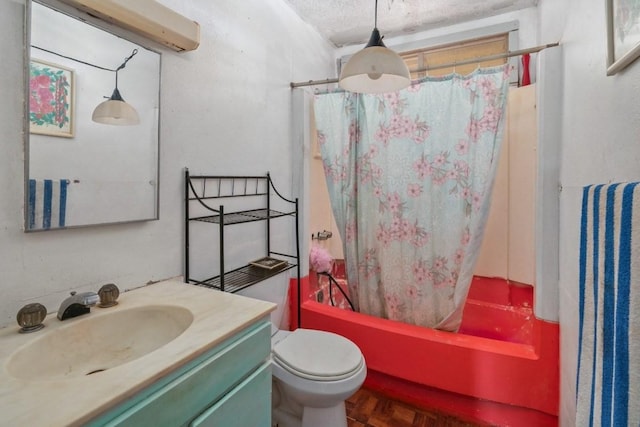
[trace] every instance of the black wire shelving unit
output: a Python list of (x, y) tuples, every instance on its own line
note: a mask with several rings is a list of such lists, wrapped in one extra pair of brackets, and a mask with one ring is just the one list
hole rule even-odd
[[(233, 293), (296, 267), (298, 287), (300, 284), (300, 260), (298, 210), (298, 199), (292, 200), (285, 197), (276, 190), (269, 173), (265, 175), (250, 176), (191, 175), (185, 167), (185, 231), (184, 252), (185, 256), (184, 273), (184, 281), (188, 283)], [(246, 265), (230, 270), (225, 270), (225, 227), (232, 225), (257, 221), (264, 221), (266, 234), (265, 241), (266, 245), (265, 252), (266, 257), (274, 256), (285, 262), (272, 268), (265, 268), (252, 265), (249, 261)], [(207, 278), (197, 278), (191, 276), (190, 241), (194, 232), (191, 225), (194, 221), (218, 225), (219, 263), (219, 275)], [(278, 252), (271, 248), (271, 221), (283, 217), (294, 218), (295, 238), (295, 253)], [(234, 198), (246, 198), (247, 203), (256, 208), (227, 212), (222, 202), (229, 201)], [(271, 208), (272, 194), (287, 209), (276, 210)]]

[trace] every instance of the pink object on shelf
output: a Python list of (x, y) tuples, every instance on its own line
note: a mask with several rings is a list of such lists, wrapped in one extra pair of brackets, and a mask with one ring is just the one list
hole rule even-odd
[(313, 270), (319, 273), (330, 273), (332, 269), (333, 265), (333, 258), (329, 252), (325, 249), (314, 243), (311, 247), (309, 257), (310, 264)]

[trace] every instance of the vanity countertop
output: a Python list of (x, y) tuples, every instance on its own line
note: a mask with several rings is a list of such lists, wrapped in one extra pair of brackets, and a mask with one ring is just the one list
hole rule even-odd
[[(106, 308), (93, 307), (89, 314), (62, 321), (57, 320), (55, 313), (48, 315), (44, 322), (45, 328), (37, 332), (20, 335), (18, 325), (0, 330), (0, 416), (2, 423), (9, 425), (38, 425), (57, 426), (80, 425), (129, 398), (133, 395), (179, 367), (198, 357), (275, 309), (275, 304), (187, 284), (176, 278), (121, 293), (117, 306)], [(183, 306), (193, 313), (193, 323), (176, 338), (158, 349), (139, 358), (109, 369), (96, 375), (31, 380), (15, 378), (7, 370), (8, 361), (13, 353), (21, 347), (46, 334), (89, 317), (144, 306), (151, 305)]]

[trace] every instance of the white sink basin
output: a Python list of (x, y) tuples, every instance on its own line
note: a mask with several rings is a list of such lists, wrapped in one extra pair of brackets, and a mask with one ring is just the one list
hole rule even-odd
[(93, 309), (90, 314), (64, 321), (65, 325), (52, 331), (43, 330), (41, 336), (16, 350), (10, 357), (6, 366), (7, 372), (15, 378), (30, 380), (44, 380), (82, 377), (98, 373), (134, 360), (152, 352), (175, 339), (190, 326), (194, 318), (192, 313), (184, 307), (167, 305), (149, 305), (109, 312), (104, 309)]

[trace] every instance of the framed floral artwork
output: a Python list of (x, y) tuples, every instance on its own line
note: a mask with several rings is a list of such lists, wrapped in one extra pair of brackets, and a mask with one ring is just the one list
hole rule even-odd
[(640, 0), (606, 0), (607, 38), (607, 75), (611, 75), (615, 74), (627, 66), (640, 56)]
[(73, 137), (73, 119), (74, 109), (73, 105), (74, 83), (74, 71), (65, 67), (43, 61), (32, 59), (30, 63), (29, 86), (29, 111), (30, 133), (64, 137)]

